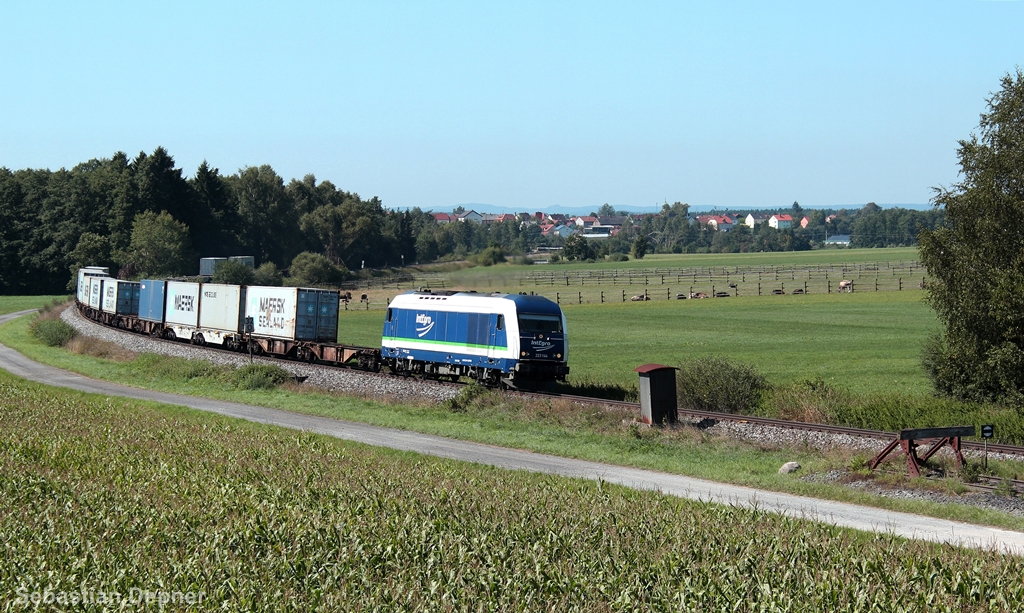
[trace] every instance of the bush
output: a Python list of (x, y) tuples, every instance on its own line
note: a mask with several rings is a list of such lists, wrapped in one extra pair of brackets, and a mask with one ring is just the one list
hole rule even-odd
[(461, 389), (457, 396), (450, 398), (443, 402), (441, 406), (447, 411), (454, 413), (465, 413), (472, 404), (480, 397), (486, 393), (487, 389), (474, 380)]
[(309, 252), (302, 252), (293, 259), (289, 272), (292, 282), (298, 285), (322, 285), (337, 284), (344, 280), (347, 275), (347, 269), (334, 265), (329, 259), (322, 255)]
[(475, 264), (483, 266), (491, 266), (506, 261), (503, 251), (500, 247), (489, 247), (480, 253), (469, 257), (468, 259)]
[(513, 258), (512, 263), (515, 265), (534, 265), (534, 260), (527, 256), (523, 255), (524, 256), (517, 256)]
[(237, 388), (245, 390), (272, 389), (291, 379), (291, 374), (278, 366), (271, 364), (249, 364), (235, 370), (233, 374), (233, 383)]
[(608, 261), (613, 262), (624, 262), (629, 260), (629, 256), (623, 253), (617, 252), (613, 252), (607, 256)]
[(63, 347), (76, 336), (77, 332), (74, 328), (62, 320), (58, 319), (44, 319), (35, 321), (30, 327), (30, 331), (32, 335), (47, 345), (53, 347)]
[(238, 285), (250, 285), (254, 284), (255, 278), (255, 272), (248, 266), (241, 262), (233, 260), (229, 260), (220, 264), (212, 277), (212, 281), (215, 283)]
[(265, 262), (254, 271), (254, 284), (261, 286), (281, 286), (283, 283), (283, 276), (276, 266), (273, 262)]
[(841, 413), (846, 412), (848, 407), (856, 401), (848, 391), (836, 388), (819, 377), (798, 382), (786, 387), (776, 389), (767, 403), (766, 414), (772, 417), (814, 423), (835, 423)]
[(733, 362), (724, 357), (708, 356), (680, 366), (677, 375), (677, 395), (680, 408), (730, 413), (747, 413), (755, 411), (760, 407), (764, 396), (771, 388), (766, 378), (755, 370), (752, 366)]

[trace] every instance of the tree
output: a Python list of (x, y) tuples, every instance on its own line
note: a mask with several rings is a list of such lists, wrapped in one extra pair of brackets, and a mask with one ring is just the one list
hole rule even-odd
[(648, 242), (647, 238), (643, 233), (637, 236), (632, 245), (630, 253), (635, 260), (643, 259), (647, 252), (648, 248)]
[(574, 234), (566, 239), (562, 252), (562, 257), (568, 260), (580, 260), (595, 259), (595, 254), (593, 248), (582, 234)]
[(300, 285), (328, 285), (340, 283), (345, 278), (347, 270), (341, 267), (335, 266), (329, 259), (322, 255), (309, 252), (302, 252), (294, 258), (289, 269), (289, 273), (293, 282)]
[(236, 177), (231, 177), (230, 181), (237, 205), (239, 246), (259, 261), (274, 261), (282, 264), (290, 260), (300, 239), (297, 215), (282, 178), (268, 165), (243, 168)]
[(73, 290), (77, 284), (77, 273), (79, 269), (88, 266), (105, 266), (113, 268), (114, 261), (111, 256), (109, 241), (106, 236), (90, 232), (86, 232), (81, 235), (79, 242), (70, 256), (72, 263), (70, 267), (71, 277), (66, 289)]
[(254, 284), (264, 286), (281, 286), (283, 283), (283, 276), (273, 262), (265, 262), (254, 271)]
[(1020, 402), (1024, 393), (1024, 225), (1020, 224), (1024, 214), (1024, 75), (1019, 68), (1015, 74), (1007, 74), (1001, 81), (1002, 89), (987, 100), (987, 111), (980, 116), (979, 133), (959, 142), (958, 155), (962, 181), (947, 189), (938, 187), (933, 203), (945, 211), (945, 227), (920, 232), (920, 257), (932, 277), (926, 296), (943, 326), (943, 332), (925, 350), (925, 366), (938, 391), (958, 397), (979, 400), (1004, 400)]
[(122, 267), (123, 276), (168, 276), (182, 274), (195, 268), (194, 255), (192, 251), (188, 228), (164, 210), (159, 214), (149, 211), (137, 215), (132, 225), (131, 241), (127, 250), (118, 254), (115, 258)]
[(213, 283), (217, 283), (239, 285), (253, 285), (255, 282), (255, 274), (252, 268), (243, 263), (236, 260), (230, 260), (220, 264), (216, 269), (215, 273), (212, 278)]
[(614, 207), (606, 203), (599, 208), (597, 212), (599, 216), (607, 217), (608, 216), (615, 216), (615, 211)]

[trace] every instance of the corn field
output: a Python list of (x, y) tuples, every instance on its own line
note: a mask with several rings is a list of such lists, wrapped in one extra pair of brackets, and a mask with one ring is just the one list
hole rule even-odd
[[(128, 593), (133, 589), (202, 592), (205, 600), (187, 610), (272, 611), (1005, 611), (1024, 609), (1024, 564), (1017, 558), (856, 532), (758, 511), (687, 501), (590, 482), (507, 471), (389, 451), (202, 414), (52, 390), (0, 375), (0, 604), (5, 612), (37, 608), (22, 595), (91, 592)], [(103, 610), (103, 604), (79, 603), (74, 610)]]

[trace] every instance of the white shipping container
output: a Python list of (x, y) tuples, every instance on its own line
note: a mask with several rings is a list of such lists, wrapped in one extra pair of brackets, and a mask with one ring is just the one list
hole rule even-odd
[(103, 291), (101, 309), (105, 312), (112, 313), (116, 313), (117, 301), (117, 280), (107, 279), (103, 284)]
[(251, 286), (247, 288), (245, 317), (253, 317), (253, 333), (258, 336), (274, 337), (285, 339), (295, 339), (295, 329), (298, 288), (291, 288), (256, 286)]
[(105, 277), (109, 276), (109, 269), (106, 267), (84, 267), (79, 269), (78, 273), (77, 292), (77, 299), (79, 303), (88, 304), (90, 296), (89, 281), (90, 277)]
[(166, 294), (165, 321), (167, 325), (175, 326), (197, 327), (198, 323), (200, 300), (200, 284), (187, 282), (168, 281), (166, 285)]
[(199, 327), (206, 343), (223, 344), (226, 336), (230, 336), (244, 331), (244, 316), (246, 288), (237, 285), (215, 284), (206, 283), (201, 285), (201, 295), (199, 319)]
[(102, 302), (102, 283), (104, 279), (103, 277), (91, 277), (88, 279), (89, 289), (89, 306), (94, 309), (100, 309)]

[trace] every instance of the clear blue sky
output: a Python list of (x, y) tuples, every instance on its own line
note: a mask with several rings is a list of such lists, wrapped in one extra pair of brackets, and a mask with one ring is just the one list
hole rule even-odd
[(227, 174), (249, 165), (271, 164), (286, 180), (309, 173), (364, 196), (380, 195), (386, 206), (446, 210), (458, 203), (488, 203), (521, 210), (560, 206), (651, 205), (665, 200), (724, 207), (851, 204), (928, 202), (932, 187), (957, 180), (956, 143), (974, 130), (986, 99), (1004, 74), (1024, 64), (1024, 2), (721, 2), (357, 3), (1, 2), (0, 30), (0, 167), (57, 169), (122, 150), (131, 155), (163, 145), (190, 177), (204, 158)]

